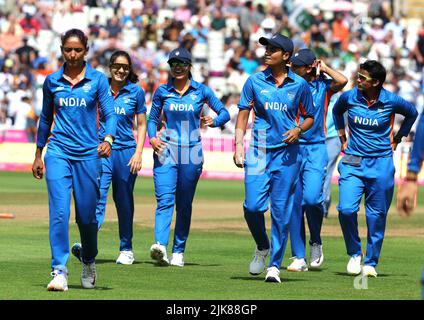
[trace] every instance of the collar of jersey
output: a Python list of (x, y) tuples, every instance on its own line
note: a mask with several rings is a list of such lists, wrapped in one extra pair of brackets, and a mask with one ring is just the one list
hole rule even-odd
[[(173, 90), (176, 91), (174, 86), (173, 85), (173, 78), (170, 78), (170, 80), (168, 80), (167, 85), (167, 90), (169, 91)], [(192, 88), (197, 89), (199, 87), (199, 83), (192, 79), (190, 79), (190, 87), (194, 87)]]
[[(270, 78), (274, 79), (273, 74), (272, 76), (271, 68), (269, 67), (267, 67), (263, 72), (265, 76), (266, 79), (270, 79)], [(287, 79), (291, 81), (295, 81), (295, 74), (289, 67), (286, 80)], [(284, 81), (286, 81), (285, 79)]]
[[(96, 71), (86, 62), (84, 62), (86, 67), (84, 76), (83, 80), (84, 79), (92, 80)], [(65, 65), (65, 62), (60, 69), (58, 71), (58, 78), (62, 78), (63, 76), (64, 69)]]
[[(379, 95), (378, 99), (374, 102), (374, 105), (378, 103), (378, 102), (382, 105), (384, 106), (387, 101), (388, 103), (388, 91), (383, 88), (382, 88)], [(367, 101), (365, 97), (362, 93), (358, 88), (359, 87), (355, 87), (356, 93), (356, 97), (358, 100), (362, 100)]]

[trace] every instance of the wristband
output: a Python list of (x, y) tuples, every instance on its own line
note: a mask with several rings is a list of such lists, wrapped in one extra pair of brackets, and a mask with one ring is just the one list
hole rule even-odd
[(301, 125), (300, 127), (299, 125), (295, 127), (299, 128), (300, 132), (301, 135), (304, 131), (301, 127)]
[(113, 143), (113, 140), (111, 136), (107, 136), (104, 138), (104, 142), (106, 142), (110, 144), (111, 147)]
[(243, 142), (239, 141), (235, 142), (236, 147), (238, 144), (243, 145)]

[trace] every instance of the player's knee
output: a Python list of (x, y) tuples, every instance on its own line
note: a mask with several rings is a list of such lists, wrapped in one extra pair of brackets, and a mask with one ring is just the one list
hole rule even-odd
[(251, 214), (263, 213), (268, 209), (263, 207), (260, 203), (249, 201), (245, 201), (244, 206), (243, 204), (244, 212), (245, 216)]

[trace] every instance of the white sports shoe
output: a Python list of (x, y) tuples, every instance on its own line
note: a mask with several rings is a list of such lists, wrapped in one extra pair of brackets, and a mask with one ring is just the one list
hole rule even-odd
[(362, 268), (362, 273), (364, 276), (371, 277), (377, 277), (378, 274), (373, 266), (365, 265)]
[(169, 265), (169, 261), (167, 257), (166, 248), (166, 247), (157, 243), (158, 244), (153, 244), (150, 249), (150, 255), (153, 260), (156, 260), (157, 264), (161, 266), (167, 266)]
[(319, 268), (322, 264), (324, 260), (323, 250), (322, 249), (322, 245), (316, 244), (318, 243), (312, 243), (314, 244), (310, 245), (310, 265), (311, 269)]
[(357, 275), (361, 273), (361, 264), (362, 256), (360, 255), (356, 256), (351, 256), (347, 266), (347, 273), (350, 275)]
[(48, 292), (49, 291), (66, 291), (68, 290), (67, 279), (68, 281), (67, 272), (65, 271), (59, 270), (55, 270), (50, 273), (53, 278), (49, 283), (47, 287)]
[(258, 250), (256, 246), (253, 258), (249, 266), (249, 270), (250, 274), (254, 275), (258, 275), (262, 273), (264, 271), (265, 267), (266, 259), (268, 255), (269, 251), (269, 249), (262, 250)]
[(184, 265), (184, 258), (183, 253), (172, 253), (172, 256), (170, 261), (170, 265), (174, 266), (183, 267)]
[(116, 264), (130, 265), (133, 264), (134, 260), (134, 255), (132, 251), (128, 250), (126, 251), (120, 251), (120, 254), (116, 261)]
[(300, 258), (292, 257), (294, 258), (290, 258), (294, 261), (287, 267), (287, 271), (298, 272), (304, 272), (308, 271), (308, 267), (307, 266), (306, 261), (304, 258)]
[(270, 282), (281, 283), (280, 277), (279, 276), (280, 272), (278, 268), (273, 266), (267, 269), (267, 273), (265, 278), (265, 282)]
[(95, 263), (93, 262), (94, 263), (86, 264), (83, 263), (83, 270), (81, 276), (81, 283), (82, 287), (87, 289), (91, 289), (95, 288), (97, 278), (96, 267)]

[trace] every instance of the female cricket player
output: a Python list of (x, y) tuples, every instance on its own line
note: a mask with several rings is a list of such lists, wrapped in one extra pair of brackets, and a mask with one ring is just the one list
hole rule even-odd
[[(335, 124), (342, 146), (342, 150), (345, 154), (339, 163), (338, 168), (340, 174), (339, 183), (339, 203), (337, 207), (339, 214), (339, 218), (348, 254), (350, 258), (347, 267), (347, 274), (357, 275), (361, 273), (365, 276), (378, 276), (375, 268), (378, 263), (383, 242), (387, 215), (392, 199), (394, 188), (394, 176), (395, 170), (392, 154), (403, 137), (407, 136), (418, 114), (414, 106), (400, 97), (383, 88), (386, 77), (386, 70), (378, 61), (370, 60), (359, 65), (358, 86), (342, 94), (333, 108), (333, 116)], [(362, 257), (361, 242), (359, 238), (357, 216), (361, 199), (365, 194), (365, 213), (368, 233), (367, 238), (366, 254), (361, 268)], [(393, 129), (394, 117), (397, 112), (405, 117), (399, 131), (393, 136)], [(346, 139), (344, 114), (347, 112), (349, 139)]]
[[(287, 240), (296, 184), (299, 176), (300, 162), (298, 139), (301, 133), (309, 129), (314, 123), (312, 97), (307, 82), (293, 72), (286, 66), (293, 51), (293, 44), (291, 40), (279, 34), (275, 34), (270, 38), (260, 37), (259, 43), (266, 46), (264, 61), (267, 66), (265, 70), (249, 77), (244, 85), (238, 106), (239, 110), (236, 125), (234, 163), (239, 167), (245, 167), (245, 200), (243, 206), (245, 219), (256, 244), (254, 256), (249, 268), (250, 274), (257, 275), (264, 271), (267, 256), (271, 250), (269, 265), (265, 279), (266, 282), (281, 282), (279, 274)], [(246, 155), (244, 154), (243, 141), (250, 112), (253, 108), (255, 116), (251, 142)], [(271, 246), (266, 232), (264, 214), (268, 209), (268, 200), (271, 207)], [(299, 113), (304, 119), (303, 123), (299, 125)]]
[[(210, 88), (193, 80), (190, 73), (191, 65), (191, 55), (185, 48), (177, 48), (170, 53), (168, 61), (171, 77), (167, 84), (161, 85), (154, 93), (148, 124), (149, 141), (154, 150), (154, 179), (157, 208), (155, 214), (155, 241), (150, 250), (151, 257), (160, 265), (165, 266), (170, 265), (184, 267), (184, 254), (190, 226), (192, 210), (192, 203), (197, 183), (202, 171), (203, 161), (201, 138), (199, 130), (200, 122), (209, 127), (218, 127), (224, 125), (230, 118), (228, 111)], [(175, 203), (176, 209), (176, 219), (171, 261), (168, 260), (166, 249), (169, 240), (170, 228)], [(201, 112), (206, 103), (218, 116), (214, 119), (209, 116), (202, 117)], [(157, 127), (164, 121), (164, 127), (158, 134)]]
[[(32, 170), (35, 178), (42, 179), (44, 166), (42, 158), (42, 151), (48, 140), (48, 147), (44, 158), (49, 201), (49, 231), (52, 256), (51, 266), (53, 278), (47, 286), (47, 290), (68, 291), (66, 266), (69, 256), (69, 240), (68, 236), (71, 196), (72, 191), (74, 198), (77, 222), (83, 247), (82, 258), (83, 267), (81, 282), (83, 288), (94, 288), (96, 283), (96, 271), (95, 258), (97, 254), (97, 230), (96, 207), (99, 196), (99, 186), (101, 170), (101, 157), (109, 157), (116, 129), (116, 118), (113, 108), (113, 102), (107, 79), (103, 74), (93, 69), (84, 59), (88, 51), (87, 38), (83, 32), (77, 29), (70, 29), (61, 38), (61, 50), (65, 63), (60, 69), (46, 78), (43, 87), (43, 104), (37, 136), (37, 147)], [(101, 113), (105, 120), (104, 140), (99, 145), (97, 116), (99, 102)]]
[[(110, 89), (114, 99), (114, 108), (117, 119), (116, 136), (112, 148), (113, 152), (110, 157), (102, 159), (102, 172), (100, 184), (100, 196), (97, 206), (96, 213), (99, 230), (104, 220), (107, 198), (110, 185), (112, 182), (113, 196), (118, 217), (120, 244), (120, 254), (116, 261), (117, 264), (130, 265), (134, 262), (134, 257), (132, 244), (133, 232), (134, 201), (133, 194), (137, 173), (141, 169), (143, 148), (146, 135), (146, 116), (145, 95), (143, 89), (137, 85), (138, 77), (133, 70), (131, 58), (126, 51), (116, 51), (111, 56), (109, 64), (110, 76)], [(77, 242), (72, 248), (72, 253), (80, 260), (81, 245)], [(105, 124), (101, 118), (100, 138), (103, 139), (105, 132)], [(133, 130), (135, 117), (137, 121), (137, 142), (134, 138)]]
[(290, 236), (293, 261), (287, 268), (288, 271), (307, 271), (308, 267), (306, 262), (305, 245), (305, 233), (304, 212), (306, 214), (310, 235), (310, 258), (309, 265), (311, 269), (318, 268), (322, 265), (324, 258), (321, 236), (321, 228), (324, 215), (324, 206), (323, 187), (326, 175), (326, 170), (328, 158), (325, 141), (326, 135), (326, 129), (325, 122), (328, 104), (332, 95), (340, 90), (347, 84), (348, 80), (344, 75), (330, 68), (321, 60), (317, 60), (315, 54), (309, 49), (301, 49), (291, 57), (290, 64), (292, 70), (307, 81), (312, 94), (315, 110), (313, 127), (299, 137), (300, 146), (301, 164), (299, 181), (297, 185), (292, 216), (290, 224)]

